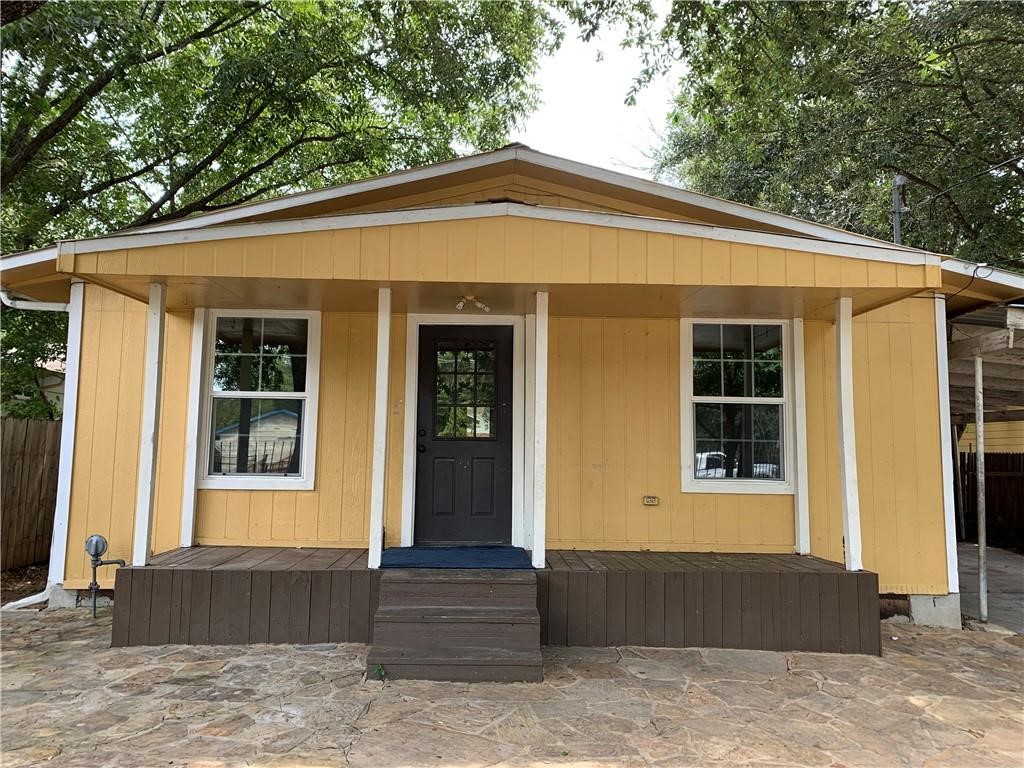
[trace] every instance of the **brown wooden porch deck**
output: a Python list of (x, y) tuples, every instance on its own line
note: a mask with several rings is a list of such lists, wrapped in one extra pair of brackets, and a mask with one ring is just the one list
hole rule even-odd
[[(590, 646), (629, 645), (823, 651), (876, 654), (881, 651), (877, 576), (869, 572), (848, 573), (838, 564), (811, 557), (790, 555), (575, 551), (549, 551), (546, 569), (536, 572), (542, 644)], [(197, 547), (160, 554), (148, 566), (119, 569), (116, 579), (112, 645), (372, 642), (381, 570), (368, 570), (366, 549), (238, 547)]]

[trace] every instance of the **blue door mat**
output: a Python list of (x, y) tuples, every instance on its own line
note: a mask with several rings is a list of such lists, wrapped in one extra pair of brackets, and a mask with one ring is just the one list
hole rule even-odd
[(509, 546), (494, 545), (490, 546), (415, 547), (394, 547), (383, 550), (381, 564), (381, 568), (482, 569), (531, 569), (532, 565), (528, 554), (525, 549)]

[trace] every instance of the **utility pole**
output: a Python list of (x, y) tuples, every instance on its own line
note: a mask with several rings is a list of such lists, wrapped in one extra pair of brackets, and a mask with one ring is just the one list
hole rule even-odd
[(903, 205), (904, 189), (908, 179), (901, 174), (897, 174), (893, 179), (892, 188), (892, 211), (893, 233), (893, 242), (899, 246), (902, 242), (902, 236), (901, 215), (909, 211), (909, 209)]

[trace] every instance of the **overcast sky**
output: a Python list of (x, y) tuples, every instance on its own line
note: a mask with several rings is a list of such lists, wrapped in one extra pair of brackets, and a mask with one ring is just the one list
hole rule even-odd
[[(537, 81), (541, 91), (541, 106), (513, 138), (537, 150), (618, 171), (650, 178), (651, 155), (665, 129), (678, 79), (677, 73), (657, 78), (640, 93), (635, 106), (626, 106), (625, 99), (632, 81), (642, 67), (636, 51), (620, 49), (615, 34), (609, 33), (605, 39), (585, 43), (569, 33), (556, 55), (542, 60)], [(604, 60), (596, 61), (599, 50)]]

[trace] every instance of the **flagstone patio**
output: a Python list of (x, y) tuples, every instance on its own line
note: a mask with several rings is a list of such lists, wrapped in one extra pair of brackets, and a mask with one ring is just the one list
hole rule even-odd
[(424, 766), (729, 766), (733, 765), (876, 766), (1021, 766), (1024, 752), (1024, 637), (934, 630), (895, 624), (883, 625), (883, 657), (742, 651), (633, 648), (546, 650), (544, 684), (465, 684), (364, 680), (365, 645), (217, 647), (193, 646), (110, 648), (110, 613), (93, 622), (86, 611), (4, 612), (0, 666), (0, 734), (3, 766), (255, 766), (413, 768)]

